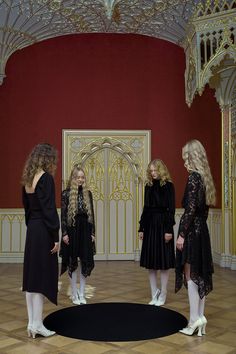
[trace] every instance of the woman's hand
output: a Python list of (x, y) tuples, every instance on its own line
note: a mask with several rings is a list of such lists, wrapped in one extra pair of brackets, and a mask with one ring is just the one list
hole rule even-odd
[(176, 248), (180, 251), (184, 250), (183, 249), (184, 242), (184, 238), (183, 237), (179, 235), (176, 242)]
[(142, 240), (143, 240), (144, 234), (143, 232), (139, 232), (138, 235), (139, 235), (139, 239)]
[(92, 242), (95, 242), (95, 237), (96, 236), (92, 235), (91, 234)]
[(165, 233), (164, 236), (166, 244), (167, 243), (171, 240), (173, 236), (171, 236), (173, 235), (169, 233)]
[(69, 245), (69, 236), (68, 235), (64, 235), (63, 238), (63, 242), (67, 245)]
[(54, 245), (53, 249), (51, 250), (51, 254), (57, 253), (59, 249), (59, 242), (55, 242)]

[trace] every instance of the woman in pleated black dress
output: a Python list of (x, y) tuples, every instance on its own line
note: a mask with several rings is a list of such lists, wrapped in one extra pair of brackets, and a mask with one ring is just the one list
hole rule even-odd
[(182, 204), (184, 209), (184, 215), (181, 217), (176, 245), (176, 292), (182, 287), (183, 283), (187, 287), (190, 307), (190, 316), (188, 325), (189, 326), (179, 331), (184, 334), (191, 335), (197, 330), (199, 336), (205, 333), (205, 329), (207, 321), (204, 315), (205, 301), (206, 296), (213, 290), (212, 275), (214, 271), (212, 257), (210, 239), (207, 223), (208, 212), (210, 205), (215, 205), (216, 199), (216, 193), (205, 149), (198, 140), (192, 140), (183, 147), (182, 154), (185, 166), (189, 173)]
[[(67, 189), (62, 192), (61, 215), (61, 219), (62, 235), (60, 255), (62, 258), (61, 275), (67, 270), (70, 278), (72, 294), (72, 302), (77, 305), (82, 304), (86, 304), (85, 291), (86, 277), (90, 275), (94, 267), (95, 239), (95, 227), (94, 216), (93, 199), (91, 191), (87, 189), (86, 179), (84, 171), (79, 165), (75, 165), (71, 172), (68, 184)], [(78, 257), (80, 261), (79, 273), (80, 277), (80, 286), (78, 291), (77, 287)]]
[[(139, 237), (142, 241), (142, 245), (140, 262), (140, 266), (149, 269), (149, 278), (152, 298), (149, 304), (152, 305), (161, 306), (165, 304), (167, 293), (167, 288), (169, 276), (169, 269), (175, 268), (174, 239), (174, 234), (173, 227), (175, 223), (175, 193), (173, 184), (168, 170), (163, 161), (157, 159), (150, 162), (147, 169), (147, 182), (145, 186), (144, 205), (140, 221), (139, 233)], [(157, 285), (157, 271), (160, 271), (161, 290)]]
[(47, 337), (56, 333), (47, 329), (43, 324), (43, 300), (45, 295), (52, 303), (57, 304), (58, 281), (58, 262), (57, 253), (59, 246), (59, 219), (56, 208), (55, 201), (55, 189), (53, 177), (56, 168), (57, 160), (57, 152), (53, 146), (49, 144), (38, 144), (31, 152), (25, 164), (22, 178), (23, 190), (23, 203), (25, 211), (25, 217), (27, 230), (24, 257), (23, 278), (23, 291), (26, 291), (26, 300), (28, 316), (28, 335), (34, 337), (38, 334)]

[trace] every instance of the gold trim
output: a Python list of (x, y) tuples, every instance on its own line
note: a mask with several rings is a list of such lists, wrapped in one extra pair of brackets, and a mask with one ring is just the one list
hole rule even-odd
[(235, 177), (233, 178), (232, 179), (232, 195), (233, 199), (232, 212), (232, 247), (232, 254), (235, 255), (236, 255), (236, 217), (233, 216), (236, 215), (236, 177)]
[(126, 226), (127, 218), (127, 214), (126, 216), (127, 210), (126, 205), (127, 201), (123, 201), (124, 205), (123, 210), (124, 208), (124, 226), (123, 224), (124, 228), (124, 252), (126, 255), (127, 245), (127, 234), (126, 230), (127, 232)]
[(233, 220), (232, 207), (232, 190), (231, 186), (232, 176), (232, 149), (231, 142), (232, 144), (231, 133), (231, 109), (229, 106), (228, 115), (228, 161), (228, 197), (229, 201), (228, 205), (229, 209), (229, 238), (231, 239), (230, 242), (230, 252), (232, 252), (233, 247), (233, 243), (232, 224)]
[(221, 112), (221, 126), (222, 124), (221, 131), (222, 138), (221, 145), (221, 155), (222, 153), (221, 160), (222, 160), (221, 163), (222, 164), (221, 169), (221, 181), (222, 187), (221, 185), (222, 191), (222, 222), (221, 227), (222, 231), (221, 244), (221, 250), (224, 254), (225, 244), (225, 196), (224, 191), (225, 193), (224, 176), (224, 164), (225, 160), (224, 155), (224, 129), (224, 109), (222, 109)]
[(140, 184), (136, 183), (136, 197), (137, 195), (136, 202), (136, 230), (137, 230), (135, 240), (136, 240), (136, 244), (135, 249), (138, 250), (139, 248), (139, 239), (138, 235), (139, 223), (139, 197), (140, 199), (139, 192), (139, 185)]

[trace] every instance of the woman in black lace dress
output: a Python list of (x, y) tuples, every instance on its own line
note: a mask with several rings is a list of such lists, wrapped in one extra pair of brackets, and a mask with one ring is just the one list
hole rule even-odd
[(184, 209), (184, 213), (180, 221), (178, 236), (176, 244), (176, 292), (182, 287), (183, 281), (188, 290), (190, 308), (190, 317), (188, 326), (179, 332), (188, 335), (192, 335), (197, 329), (199, 337), (205, 333), (205, 329), (207, 321), (204, 315), (205, 298), (213, 288), (212, 281), (212, 275), (214, 271), (211, 250), (210, 238), (207, 223), (208, 212), (210, 205), (215, 205), (216, 195), (214, 184), (205, 150), (201, 143), (197, 140), (192, 140), (183, 147), (182, 154), (185, 164), (184, 164), (189, 173), (188, 179), (182, 203)]
[(44, 296), (48, 298), (52, 303), (57, 304), (58, 282), (58, 260), (57, 253), (59, 246), (59, 219), (56, 208), (55, 201), (55, 189), (53, 177), (57, 163), (57, 150), (51, 145), (46, 143), (35, 146), (28, 158), (25, 164), (22, 178), (23, 190), (23, 201), (25, 212), (25, 218), (27, 229), (24, 257), (23, 280), (23, 289), (26, 293), (26, 298), (28, 317), (28, 336), (33, 336), (34, 339), (37, 334), (47, 337), (55, 334), (55, 332), (49, 330), (44, 327), (42, 318), (43, 312), (43, 304)]
[[(94, 267), (95, 237), (95, 230), (94, 215), (93, 200), (91, 191), (87, 189), (85, 174), (83, 169), (79, 166), (75, 165), (71, 172), (68, 184), (67, 189), (62, 192), (61, 217), (62, 237), (60, 255), (62, 259), (61, 275), (67, 270), (71, 281), (72, 297), (72, 302), (77, 305), (82, 304), (86, 304), (85, 293), (85, 289), (86, 277), (90, 275)], [(77, 287), (77, 279), (78, 257), (80, 260), (80, 284), (79, 293)]]
[[(152, 298), (149, 305), (163, 306), (166, 300), (168, 280), (169, 278), (169, 269), (175, 267), (174, 242), (174, 237), (173, 226), (175, 223), (174, 214), (175, 216), (175, 195), (174, 186), (167, 168), (161, 160), (157, 159), (150, 162), (147, 169), (147, 182), (145, 187), (144, 206), (140, 221), (139, 238), (143, 241), (142, 246), (140, 262), (140, 266), (147, 268), (149, 271), (149, 278)], [(160, 274), (161, 290), (158, 289), (157, 282), (157, 271), (160, 270)]]

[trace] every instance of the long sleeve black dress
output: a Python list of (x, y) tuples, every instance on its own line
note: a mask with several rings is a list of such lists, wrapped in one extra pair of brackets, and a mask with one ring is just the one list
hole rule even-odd
[(79, 256), (82, 274), (86, 277), (90, 275), (94, 267), (94, 260), (95, 246), (91, 235), (95, 235), (95, 227), (94, 216), (93, 199), (91, 191), (88, 191), (90, 203), (91, 217), (89, 218), (84, 204), (82, 187), (80, 185), (78, 193), (78, 209), (75, 218), (75, 225), (68, 225), (68, 210), (70, 189), (67, 189), (62, 192), (61, 217), (62, 236), (69, 235), (69, 245), (66, 245), (62, 239), (61, 244), (60, 256), (62, 257), (61, 274), (62, 274), (68, 269), (69, 276), (71, 276), (72, 272), (76, 270), (78, 266), (78, 258)]
[(183, 274), (184, 266), (185, 262), (190, 264), (190, 274), (191, 280), (198, 285), (198, 292), (201, 299), (213, 289), (212, 280), (212, 275), (214, 271), (212, 257), (210, 239), (207, 223), (207, 220), (209, 208), (206, 204), (205, 188), (200, 174), (196, 172), (192, 172), (188, 178), (182, 203), (183, 208), (185, 209), (180, 221), (178, 234), (184, 238), (184, 245), (182, 251), (176, 250), (176, 281), (175, 288), (176, 292), (182, 287), (183, 283), (187, 286), (186, 280)]
[(36, 186), (34, 193), (26, 193), (25, 188), (23, 188), (23, 203), (25, 211), (25, 218), (27, 230), (24, 256), (23, 279), (23, 291), (40, 293), (47, 297), (52, 302), (57, 304), (58, 282), (58, 260), (57, 253), (51, 254), (55, 242), (59, 242), (59, 219), (56, 208), (55, 201), (55, 187), (53, 178), (49, 173), (44, 173), (40, 178)]
[[(141, 253), (140, 266), (144, 267), (148, 269), (165, 270), (175, 267), (174, 240), (174, 234), (173, 227), (175, 223), (175, 192), (173, 183), (167, 181), (164, 185), (161, 185), (160, 180), (153, 179), (153, 186), (145, 185), (144, 206), (140, 221), (140, 226), (139, 231), (142, 231), (144, 234)], [(166, 243), (164, 237), (165, 233), (169, 233), (173, 235), (172, 239)]]

